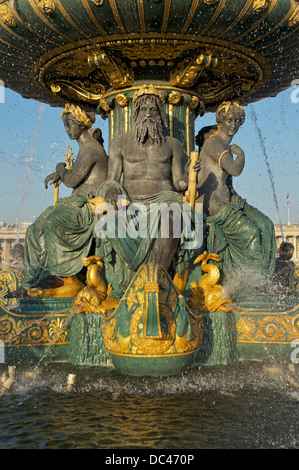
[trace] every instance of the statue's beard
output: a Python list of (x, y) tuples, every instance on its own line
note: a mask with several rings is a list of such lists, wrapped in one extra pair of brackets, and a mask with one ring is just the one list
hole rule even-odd
[(138, 145), (142, 147), (148, 140), (155, 146), (159, 147), (165, 138), (163, 125), (162, 121), (159, 117), (154, 119), (146, 117), (136, 122), (135, 127), (135, 140), (137, 141)]

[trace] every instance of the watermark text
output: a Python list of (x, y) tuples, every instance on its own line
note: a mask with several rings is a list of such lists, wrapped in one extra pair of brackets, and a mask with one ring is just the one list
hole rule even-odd
[(97, 207), (96, 214), (101, 216), (96, 225), (96, 234), (98, 238), (114, 238), (123, 239), (128, 238), (137, 239), (155, 239), (159, 238), (170, 239), (174, 238), (183, 240), (182, 248), (192, 250), (197, 249), (201, 247), (203, 242), (203, 205), (200, 203), (195, 204), (194, 210), (192, 210), (190, 204), (186, 203), (181, 204), (176, 202), (170, 203), (163, 202), (157, 203), (144, 204), (140, 202), (135, 202), (125, 205), (122, 203), (123, 197), (118, 197), (118, 210), (114, 209), (113, 205), (109, 204), (105, 204), (105, 211), (101, 207)]

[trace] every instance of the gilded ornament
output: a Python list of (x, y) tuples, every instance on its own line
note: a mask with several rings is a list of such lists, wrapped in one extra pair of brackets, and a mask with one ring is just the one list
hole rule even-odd
[(128, 67), (124, 61), (114, 55), (107, 53), (103, 51), (98, 52), (88, 57), (88, 61), (89, 65), (93, 66), (95, 65), (106, 78), (110, 84), (112, 86), (117, 89), (132, 85), (135, 80), (135, 76), (133, 71)]
[[(72, 311), (76, 313), (105, 313), (109, 310), (115, 309), (118, 305), (117, 299), (111, 297), (112, 291), (111, 285), (106, 286), (105, 282), (101, 273), (103, 269), (103, 264), (102, 259), (98, 256), (94, 255), (83, 259), (83, 265), (87, 268), (86, 279), (87, 284), (78, 294), (74, 302)], [(89, 200), (90, 203), (93, 200)]]
[[(120, 304), (120, 315), (119, 319), (117, 310), (109, 317), (103, 315), (103, 327), (105, 346), (108, 351), (118, 355), (135, 356), (139, 357), (149, 355), (159, 357), (192, 353), (200, 348), (203, 336), (202, 316), (197, 316), (191, 312), (185, 304), (185, 299), (177, 293), (166, 271), (160, 266), (155, 266), (150, 263), (141, 267), (129, 286)], [(160, 330), (159, 335), (151, 336), (146, 334), (146, 325), (149, 315), (157, 313), (149, 310), (149, 295), (155, 301), (159, 319)], [(119, 329), (124, 313), (124, 304), (127, 308), (127, 315), (126, 320), (130, 325), (130, 335), (126, 337), (121, 336)], [(178, 335), (177, 324), (180, 323), (181, 336)], [(186, 316), (189, 312), (188, 320), (186, 323)], [(182, 309), (182, 316), (179, 306), (179, 302)], [(185, 326), (182, 331), (182, 322)]]
[(55, 10), (55, 1), (53, 0), (35, 0), (38, 7), (42, 12), (50, 15), (54, 14)]
[(99, 6), (103, 5), (104, 1), (105, 0), (91, 0), (92, 3), (98, 6)]
[(0, 8), (0, 21), (10, 27), (14, 27), (16, 26), (16, 22), (9, 7), (6, 5), (1, 5)]
[(102, 96), (99, 102), (99, 106), (103, 109), (102, 110), (106, 112), (110, 112), (111, 110), (110, 106), (109, 106), (106, 101)]
[(133, 97), (133, 105), (137, 99), (141, 96), (146, 95), (154, 95), (159, 97), (163, 104), (165, 100), (162, 93), (156, 89), (154, 85), (144, 85), (136, 92), (135, 93)]
[[(271, 71), (268, 61), (260, 54), (252, 52), (249, 48), (242, 46), (232, 48), (229, 42), (220, 45), (209, 43), (198, 37), (188, 40), (183, 34), (165, 38), (159, 37), (147, 37), (141, 38), (133, 36), (127, 39), (116, 36), (102, 39), (97, 43), (92, 42), (74, 45), (71, 49), (69, 44), (55, 48), (36, 61), (32, 69), (31, 76), (33, 82), (46, 89), (65, 101), (77, 103), (84, 102), (97, 106), (101, 97), (109, 85), (117, 90), (134, 86), (135, 76), (134, 72), (137, 65), (146, 67), (152, 59), (158, 67), (168, 66), (172, 82), (170, 85), (185, 88), (195, 85), (207, 106), (216, 102), (226, 100), (231, 93), (235, 97), (239, 94), (244, 96), (259, 88), (268, 81)], [(186, 54), (192, 58), (187, 59)], [(155, 39), (154, 45), (151, 39)]]
[(219, 60), (215, 57), (203, 53), (199, 55), (192, 58), (193, 59), (186, 58), (179, 63), (175, 69), (170, 72), (169, 79), (170, 84), (174, 86), (189, 87), (193, 86), (194, 84), (205, 69), (214, 68), (217, 64)]
[(252, 10), (256, 13), (261, 13), (268, 8), (269, 4), (270, 4), (271, 0), (254, 0)]
[(16, 320), (11, 316), (0, 316), (0, 339), (4, 342), (5, 346), (43, 346), (51, 344), (65, 344), (66, 338), (68, 333), (66, 328), (65, 328), (61, 319), (52, 320), (52, 322), (42, 319), (28, 319)]
[(59, 318), (58, 319), (54, 319), (49, 325), (49, 336), (51, 339), (51, 341), (65, 341), (68, 333), (68, 331), (65, 325), (68, 322)]
[(67, 103), (64, 109), (61, 114), (61, 118), (63, 119), (64, 115), (69, 113), (73, 115), (79, 122), (81, 122), (89, 128), (93, 127), (92, 126), (92, 122), (90, 118), (87, 115), (84, 110), (83, 110), (78, 106), (76, 106), (72, 104)]
[(45, 83), (52, 93), (60, 96), (66, 101), (85, 101), (93, 104), (98, 103), (101, 96), (105, 91), (104, 87), (100, 82), (102, 75), (93, 65), (93, 67), (86, 63), (88, 57), (77, 50), (76, 53), (72, 54), (72, 58), (58, 55), (57, 61), (42, 73), (41, 71), (42, 82)]
[(219, 262), (221, 259), (219, 255), (215, 254), (209, 254), (205, 251), (203, 254), (198, 256), (194, 262), (194, 264), (201, 262), (201, 269), (206, 273), (201, 278), (198, 283), (194, 282), (191, 283), (191, 297), (188, 304), (192, 307), (197, 308), (203, 311), (211, 312), (218, 311), (230, 311), (230, 308), (226, 307), (225, 304), (232, 304), (231, 299), (223, 299), (223, 288), (221, 285), (217, 284), (220, 278), (220, 272), (218, 268), (215, 264), (207, 263), (211, 260)]
[(275, 313), (276, 314), (258, 312), (254, 314), (247, 314), (242, 312), (236, 315), (237, 323), (237, 342), (254, 343), (272, 343), (285, 344), (299, 340), (299, 314), (295, 315), (280, 313), (281, 314)]
[(216, 4), (219, 0), (203, 0), (205, 4), (210, 5)]
[(60, 93), (61, 91), (61, 87), (57, 84), (52, 83), (50, 86), (51, 89), (53, 93)]
[(189, 108), (192, 110), (196, 109), (200, 103), (199, 97), (198, 97), (194, 95), (193, 95), (190, 103), (189, 104)]
[(0, 308), (8, 313), (10, 312), (6, 307), (11, 307), (18, 303), (18, 299), (8, 299), (4, 296), (9, 292), (13, 292), (22, 282), (24, 276), (23, 273), (15, 269), (11, 269), (5, 270), (0, 271)]
[(126, 107), (128, 104), (128, 99), (125, 94), (121, 93), (120, 93), (116, 95), (116, 102), (117, 102), (119, 106), (124, 107)]
[(299, 4), (298, 0), (293, 0), (293, 4), (294, 10), (292, 14), (289, 19), (288, 25), (292, 27), (297, 25), (299, 21)]
[(175, 105), (179, 103), (181, 99), (181, 94), (177, 91), (172, 91), (168, 96), (168, 101), (170, 104)]

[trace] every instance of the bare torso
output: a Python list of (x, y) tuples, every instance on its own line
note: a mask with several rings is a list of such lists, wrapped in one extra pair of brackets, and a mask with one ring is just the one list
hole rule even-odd
[(119, 180), (120, 174), (120, 169), (123, 173), (123, 186), (129, 194), (139, 196), (153, 195), (164, 190), (174, 191), (179, 188), (178, 183), (183, 180), (184, 175), (183, 160), (183, 151), (180, 143), (171, 137), (166, 137), (164, 142), (159, 146), (152, 145), (149, 141), (145, 143), (143, 147), (138, 146), (134, 138), (134, 131), (130, 133), (120, 136), (111, 147), (109, 154), (109, 166), (108, 179), (114, 179)]
[(221, 169), (216, 161), (212, 158), (202, 149), (200, 154), (201, 166), (201, 170), (198, 175), (198, 188), (199, 202), (203, 202), (203, 210), (208, 215), (214, 215), (220, 211), (230, 200), (231, 196), (230, 191), (227, 185), (228, 173)]
[[(198, 175), (198, 188), (199, 202), (203, 202), (203, 209), (206, 214), (210, 216), (215, 215), (230, 202), (233, 191), (231, 184), (231, 176), (236, 176), (240, 174), (244, 165), (244, 154), (235, 160), (233, 159), (228, 142), (223, 141), (220, 135), (216, 135), (209, 138), (204, 144), (200, 153), (201, 169)], [(231, 146), (238, 148), (237, 146)]]

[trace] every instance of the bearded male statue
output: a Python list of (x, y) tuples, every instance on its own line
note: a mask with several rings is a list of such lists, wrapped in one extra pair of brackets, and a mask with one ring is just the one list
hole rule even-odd
[[(134, 234), (127, 233), (125, 237), (118, 237), (119, 224), (116, 229), (116, 236), (104, 237), (98, 231), (98, 235), (101, 240), (99, 253), (104, 259), (107, 279), (114, 289), (123, 292), (133, 275), (141, 265), (150, 262), (159, 264), (168, 270), (178, 249), (182, 242), (182, 232), (175, 230), (181, 221), (183, 202), (183, 196), (179, 193), (187, 188), (188, 176), (185, 171), (184, 164), (184, 152), (181, 143), (176, 139), (166, 135), (167, 122), (163, 109), (163, 96), (157, 91), (153, 85), (145, 85), (133, 96), (133, 110), (132, 115), (135, 125), (134, 129), (125, 134), (115, 137), (110, 143), (107, 181), (101, 186), (98, 195), (104, 197), (106, 202), (116, 208), (120, 195), (124, 195), (130, 204), (131, 211), (126, 216), (126, 224), (134, 223), (134, 207), (138, 208)], [(167, 223), (169, 238), (164, 238), (161, 234), (161, 223)], [(163, 206), (166, 212), (151, 209), (158, 205)], [(141, 235), (140, 231), (142, 226), (147, 229), (147, 233)], [(149, 228), (149, 218), (152, 222)], [(138, 205), (142, 206), (143, 212)]]

